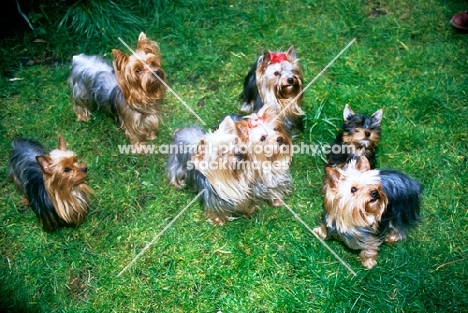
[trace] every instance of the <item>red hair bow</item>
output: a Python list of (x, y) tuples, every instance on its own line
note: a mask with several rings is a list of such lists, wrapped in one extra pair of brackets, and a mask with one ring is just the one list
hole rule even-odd
[(265, 120), (263, 117), (259, 116), (254, 116), (256, 117), (249, 118), (247, 122), (248, 122), (248, 127), (250, 128), (254, 128), (260, 124), (263, 124)]
[(270, 53), (270, 59), (271, 63), (279, 63), (279, 62), (287, 60), (287, 55), (284, 53)]

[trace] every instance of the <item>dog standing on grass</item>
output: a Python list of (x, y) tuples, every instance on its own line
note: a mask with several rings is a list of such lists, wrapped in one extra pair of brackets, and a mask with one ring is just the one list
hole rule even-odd
[(129, 56), (117, 49), (112, 50), (113, 56), (113, 67), (100, 56), (89, 56), (82, 54), (73, 57), (72, 68), (68, 81), (71, 89), (74, 108), (78, 121), (89, 121), (91, 111), (96, 107), (103, 108), (113, 115), (134, 148), (132, 153), (139, 153), (145, 149), (139, 149), (139, 145), (145, 145), (146, 141), (155, 139), (158, 132), (160, 116), (160, 106), (165, 94), (165, 73), (161, 65), (161, 58), (158, 44), (148, 39), (145, 34), (141, 33), (138, 39), (138, 45), (135, 54)]

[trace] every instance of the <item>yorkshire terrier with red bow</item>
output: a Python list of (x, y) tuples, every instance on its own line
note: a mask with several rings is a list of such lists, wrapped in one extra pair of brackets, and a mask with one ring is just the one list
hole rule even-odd
[(234, 119), (238, 125), (244, 125), (245, 132), (248, 134), (248, 153), (247, 158), (250, 164), (249, 178), (254, 196), (257, 200), (269, 201), (274, 206), (278, 207), (284, 205), (284, 199), (292, 190), (292, 179), (290, 173), (289, 167), (292, 161), (293, 152), (291, 139), (287, 135), (281, 120), (277, 119), (277, 115), (274, 109), (269, 106), (263, 106), (259, 111), (243, 118), (237, 115)]
[(246, 113), (258, 112), (259, 109), (265, 105), (271, 106), (275, 109), (277, 114), (284, 124), (286, 130), (290, 138), (297, 133), (297, 130), (303, 131), (303, 122), (302, 118), (304, 113), (301, 107), (303, 82), (303, 73), (296, 56), (296, 51), (292, 45), (286, 53), (282, 52), (276, 52), (264, 51), (262, 55), (258, 58), (245, 78), (243, 89), (240, 99), (242, 105), (241, 110)]
[(269, 201), (275, 206), (283, 206), (283, 199), (291, 190), (291, 178), (289, 170), (292, 154), (292, 143), (282, 129), (281, 122), (275, 118), (276, 114), (273, 109), (269, 108), (275, 114), (269, 114), (263, 109), (252, 117), (247, 119), (234, 115), (226, 116), (215, 132), (206, 132), (197, 127), (178, 129), (174, 134), (171, 146), (171, 153), (167, 162), (166, 173), (169, 181), (174, 187), (179, 189), (186, 185), (191, 186), (199, 192), (204, 191), (201, 197), (207, 219), (214, 225), (222, 225), (236, 214), (241, 214), (249, 216), (255, 212), (257, 202), (264, 200)]
[(72, 91), (72, 97), (77, 120), (87, 122), (90, 117), (90, 112), (96, 107), (103, 108), (113, 115), (132, 145), (132, 152), (145, 151), (139, 148), (140, 145), (146, 145), (146, 141), (155, 139), (158, 132), (160, 113), (160, 105), (165, 95), (165, 73), (161, 66), (161, 60), (158, 43), (148, 39), (143, 32), (139, 35), (137, 49), (135, 54), (129, 56), (117, 49), (112, 50), (113, 54), (113, 67), (100, 56), (89, 56), (82, 54), (73, 57), (72, 68), (68, 81)]

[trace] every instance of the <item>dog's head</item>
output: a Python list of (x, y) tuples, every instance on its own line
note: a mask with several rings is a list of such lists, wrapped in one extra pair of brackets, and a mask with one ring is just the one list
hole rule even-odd
[(295, 50), (293, 46), (291, 46), (286, 53), (281, 52), (277, 53), (276, 52), (264, 51), (263, 55), (258, 59), (257, 64), (256, 77), (258, 89), (263, 99), (265, 99), (267, 93), (272, 92), (277, 99), (290, 99), (295, 97), (302, 91), (303, 77), (303, 72), (299, 65)]
[(159, 100), (163, 99), (166, 88), (162, 81), (165, 81), (165, 73), (161, 65), (161, 59), (157, 43), (148, 39), (144, 33), (139, 34), (137, 49), (134, 54), (129, 56), (119, 50), (115, 49), (113, 51), (114, 62), (113, 63), (118, 83), (126, 100), (132, 109), (139, 110), (144, 112), (152, 106)]
[(360, 227), (367, 227), (376, 228), (388, 204), (388, 199), (381, 186), (379, 172), (378, 170), (370, 170), (370, 164), (366, 157), (362, 156), (357, 160), (356, 158), (350, 161), (344, 169), (332, 167), (326, 167), (326, 172), (327, 176), (324, 188), (325, 194), (324, 209), (328, 213), (329, 217), (328, 223), (332, 224), (335, 220), (337, 229), (345, 233), (355, 230)]
[(353, 146), (357, 149), (371, 149), (375, 148), (380, 140), (380, 136), (381, 130), (380, 126), (382, 121), (383, 109), (378, 110), (370, 116), (362, 114), (358, 114), (354, 113), (350, 106), (347, 103), (343, 112), (344, 123), (343, 121), (343, 141)]
[(285, 161), (288, 165), (291, 160), (293, 151), (292, 142), (286, 133), (281, 119), (278, 116), (274, 108), (265, 104), (257, 113), (250, 115), (247, 123), (249, 130), (249, 140), (251, 145), (252, 157), (257, 160), (280, 161)]

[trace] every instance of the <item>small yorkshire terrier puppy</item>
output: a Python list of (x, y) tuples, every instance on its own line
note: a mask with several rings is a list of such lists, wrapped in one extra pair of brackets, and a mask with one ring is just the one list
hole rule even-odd
[(285, 129), (290, 137), (296, 134), (297, 130), (303, 131), (303, 123), (302, 116), (305, 114), (301, 108), (303, 81), (303, 73), (298, 61), (294, 47), (291, 46), (286, 53), (265, 51), (257, 60), (245, 78), (242, 94), (240, 95), (241, 109), (244, 113), (258, 112), (261, 107), (265, 105), (272, 106), (283, 121)]
[(342, 131), (336, 137), (332, 145), (332, 149), (327, 155), (327, 166), (331, 166), (344, 167), (354, 156), (366, 156), (370, 164), (371, 169), (376, 168), (376, 159), (377, 145), (380, 140), (381, 129), (380, 127), (383, 113), (383, 109), (380, 109), (370, 116), (355, 113), (347, 103), (343, 112), (343, 118)]
[[(87, 122), (90, 117), (90, 111), (96, 107), (103, 108), (113, 115), (132, 145), (136, 147), (156, 138), (158, 131), (160, 115), (160, 104), (163, 100), (166, 88), (163, 82), (165, 78), (165, 73), (161, 66), (161, 60), (158, 43), (148, 39), (143, 32), (139, 34), (137, 50), (135, 54), (129, 56), (117, 49), (112, 50), (113, 56), (113, 67), (105, 60), (98, 56), (89, 56), (82, 54), (73, 57), (72, 68), (68, 81), (72, 91), (72, 97), (77, 120)], [(144, 150), (133, 148), (132, 153)]]
[(17, 188), (22, 194), (24, 198), (22, 202), (32, 208), (43, 228), (47, 231), (52, 231), (61, 226), (79, 226), (88, 214), (89, 196), (93, 191), (86, 183), (87, 169), (85, 163), (78, 163), (77, 157), (73, 151), (67, 150), (65, 140), (60, 134), (58, 144), (58, 148), (49, 152), (38, 142), (27, 139), (15, 139), (12, 143), (13, 148), (9, 168), (9, 174)]
[[(166, 173), (171, 184), (176, 188), (180, 188), (186, 184), (193, 186), (198, 192), (205, 190), (202, 196), (206, 216), (210, 222), (216, 225), (221, 225), (232, 218), (232, 214), (243, 214), (249, 216), (255, 212), (256, 204), (259, 200), (266, 200), (277, 206), (283, 205), (283, 198), (292, 190), (289, 170), (292, 154), (292, 145), (290, 140), (282, 131), (280, 121), (266, 115), (253, 114), (256, 116), (247, 119), (234, 115), (229, 115), (225, 117), (215, 132), (206, 133), (198, 127), (180, 129), (175, 132), (171, 146), (171, 153), (167, 164)], [(174, 147), (178, 147), (177, 152), (173, 152)]]
[(365, 156), (353, 158), (343, 169), (334, 167), (326, 167), (327, 180), (324, 186), (325, 197), (322, 224), (313, 231), (324, 239), (334, 238), (342, 241), (351, 249), (360, 250), (360, 261), (368, 270), (377, 264), (377, 256), (380, 246), (383, 242), (394, 243), (405, 238), (410, 228), (416, 225), (420, 219), (420, 205), (423, 189), (420, 183), (414, 179), (396, 170), (371, 170), (369, 162)]

